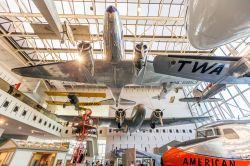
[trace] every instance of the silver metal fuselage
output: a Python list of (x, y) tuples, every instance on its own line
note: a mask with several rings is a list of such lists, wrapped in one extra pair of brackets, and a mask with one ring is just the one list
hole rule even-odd
[(109, 6), (106, 11), (104, 21), (103, 41), (104, 51), (104, 60), (106, 61), (115, 63), (121, 61), (125, 59), (124, 43), (123, 38), (123, 33), (122, 24), (119, 15), (118, 11), (112, 6)]
[(103, 41), (104, 55), (104, 60), (99, 60), (101, 61), (95, 60), (95, 72), (94, 76), (97, 82), (104, 84), (111, 89), (113, 96), (116, 101), (116, 104), (118, 104), (121, 90), (125, 85), (133, 83), (136, 75), (136, 70), (134, 65), (132, 61), (125, 61), (125, 54), (123, 36), (122, 24), (120, 19), (119, 14), (116, 8), (110, 5), (106, 10), (104, 21)]

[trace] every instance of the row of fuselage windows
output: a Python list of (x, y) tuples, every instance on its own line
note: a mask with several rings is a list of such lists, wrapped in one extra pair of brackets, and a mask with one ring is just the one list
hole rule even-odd
[[(53, 130), (61, 132), (62, 130), (57, 127), (54, 125), (52, 127), (52, 124), (47, 122), (48, 121), (44, 121), (41, 117), (38, 121), (39, 124), (42, 124), (46, 127), (48, 124), (48, 128), (52, 128)], [(10, 104), (10, 102), (6, 100), (3, 104), (2, 107), (7, 108), (8, 108), (8, 107)], [(12, 111), (12, 112), (16, 113), (18, 112), (20, 107), (19, 106), (15, 106)], [(26, 116), (28, 112), (27, 110), (23, 110), (22, 114), (20, 115), (24, 117)], [(38, 118), (37, 119), (37, 115), (34, 115), (33, 117), (33, 121), (36, 122)]]
[[(145, 130), (143, 131), (135, 131), (138, 133), (193, 133), (193, 132), (190, 128), (189, 130), (185, 129), (150, 129), (146, 131)], [(111, 129), (109, 129), (109, 133), (118, 133), (123, 131), (121, 131)], [(99, 130), (99, 134), (102, 134), (102, 130)]]

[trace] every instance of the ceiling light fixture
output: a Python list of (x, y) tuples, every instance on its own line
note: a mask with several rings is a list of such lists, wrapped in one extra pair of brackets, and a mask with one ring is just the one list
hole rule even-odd
[(20, 130), (23, 128), (20, 126), (17, 128)]
[(76, 57), (77, 61), (80, 63), (84, 62), (83, 61), (83, 57), (79, 55), (79, 56)]
[(1, 126), (4, 122), (4, 120), (2, 119), (0, 119), (0, 124)]

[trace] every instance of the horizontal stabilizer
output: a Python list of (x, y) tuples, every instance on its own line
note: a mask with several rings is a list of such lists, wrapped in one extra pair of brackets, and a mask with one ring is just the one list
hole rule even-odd
[(156, 99), (161, 100), (162, 99), (166, 99), (166, 97), (165, 96), (161, 97), (158, 95), (157, 96), (153, 96), (152, 99)]
[(129, 105), (127, 106), (131, 105), (135, 105), (136, 103), (136, 102), (131, 100), (120, 98), (120, 100), (119, 104), (122, 105)]
[(81, 63), (77, 61), (68, 61), (66, 62), (62, 62), (46, 64), (39, 65), (26, 67), (16, 68), (12, 69), (13, 72), (19, 75), (27, 77), (38, 78), (51, 80), (70, 81), (74, 82), (91, 83), (96, 83), (95, 79), (93, 77), (88, 69)]
[(218, 98), (210, 98), (202, 100), (200, 97), (193, 97), (191, 98), (180, 98), (179, 101), (182, 102), (217, 102), (222, 100)]
[(110, 99), (102, 100), (99, 102), (103, 105), (115, 105), (115, 102), (113, 98)]

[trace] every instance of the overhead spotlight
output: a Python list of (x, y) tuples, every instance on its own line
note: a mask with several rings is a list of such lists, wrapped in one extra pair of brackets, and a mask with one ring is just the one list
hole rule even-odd
[(5, 123), (6, 126), (8, 126), (8, 123)]
[(0, 124), (1, 126), (4, 122), (4, 120), (2, 119), (0, 119)]
[(83, 57), (81, 56), (77, 56), (76, 58), (78, 62), (82, 63), (83, 61)]
[(18, 130), (21, 130), (23, 128), (20, 126), (19, 125)]

